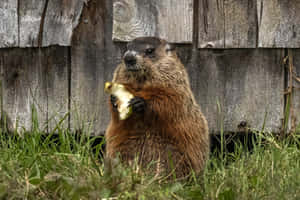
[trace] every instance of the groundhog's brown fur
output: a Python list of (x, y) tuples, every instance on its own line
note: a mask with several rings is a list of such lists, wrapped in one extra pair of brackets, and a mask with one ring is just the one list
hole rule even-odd
[[(173, 170), (176, 172), (177, 177), (187, 176), (192, 169), (197, 173), (202, 170), (208, 157), (209, 147), (208, 126), (205, 118), (201, 112), (199, 106), (196, 102), (191, 90), (187, 73), (183, 65), (180, 61), (171, 45), (165, 41), (154, 37), (147, 37), (143, 38), (137, 38), (128, 44), (128, 50), (133, 50), (137, 52), (136, 57), (136, 71), (131, 71), (127, 69), (124, 61), (118, 66), (114, 73), (113, 82), (124, 84), (129, 91), (136, 97), (144, 98), (146, 105), (143, 113), (134, 113), (127, 119), (123, 121), (119, 119), (118, 114), (110, 103), (112, 118), (106, 132), (107, 150), (107, 155), (109, 158), (114, 157), (116, 153), (120, 153), (121, 159), (125, 161), (131, 161), (137, 156), (141, 165), (144, 167), (154, 162), (152, 169), (161, 174), (167, 174)], [(151, 50), (147, 52), (148, 48), (152, 48), (152, 54)]]

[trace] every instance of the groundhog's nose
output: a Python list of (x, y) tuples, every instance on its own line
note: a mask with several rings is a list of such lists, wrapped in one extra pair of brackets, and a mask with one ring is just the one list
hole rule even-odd
[(124, 57), (124, 61), (126, 65), (127, 68), (129, 69), (133, 67), (134, 66), (135, 66), (137, 60), (136, 59), (136, 54), (138, 54), (134, 51), (129, 51), (129, 50), (125, 52)]

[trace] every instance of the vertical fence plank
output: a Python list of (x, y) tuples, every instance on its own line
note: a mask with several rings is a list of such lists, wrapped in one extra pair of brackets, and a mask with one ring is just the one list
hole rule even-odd
[(257, 11), (256, 0), (242, 0), (238, 1), (232, 0), (211, 0), (199, 0), (199, 39), (198, 44), (199, 48), (255, 48), (257, 39)]
[(104, 69), (105, 65), (104, 58), (105, 58), (104, 27), (105, 2), (103, 0), (99, 1), (91, 0), (88, 5), (84, 7), (81, 20), (74, 34), (71, 50), (71, 55), (72, 59), (71, 64), (71, 127), (77, 130), (89, 131), (97, 135), (103, 127), (101, 120), (101, 115), (103, 115), (103, 107), (107, 105), (103, 101), (104, 97)]
[(39, 63), (39, 52), (35, 49), (30, 49), (25, 51), (21, 49), (1, 49), (1, 65), (3, 105), (3, 109), (11, 120), (14, 128), (30, 130), (32, 125), (31, 120), (34, 112), (32, 112), (33, 106), (37, 110), (38, 114), (37, 118), (42, 128), (45, 121), (46, 123), (47, 110), (46, 87), (41, 66)]
[[(237, 49), (235, 50), (200, 50), (198, 64), (189, 66), (189, 70), (191, 78), (192, 87), (205, 115), (208, 120), (211, 133), (219, 133), (222, 122), (225, 131), (229, 132), (244, 131), (245, 125), (255, 129), (260, 129), (263, 125), (265, 114), (266, 116), (266, 130), (270, 131), (279, 132), (283, 115), (283, 108), (284, 72), (282, 64), (283, 55), (282, 50), (256, 50)], [(221, 110), (217, 107), (219, 103)]]
[(45, 82), (46, 82), (47, 108), (47, 116), (48, 130), (49, 132), (53, 131), (56, 127), (63, 128), (68, 128), (69, 98), (69, 78), (70, 56), (69, 51), (70, 47), (63, 47), (54, 46), (47, 48), (43, 48), (43, 55), (42, 59), (44, 73), (46, 76)]
[(156, 1), (157, 3), (156, 7), (158, 16), (156, 17), (157, 23), (157, 33), (159, 37), (163, 38), (167, 38), (169, 42), (184, 43), (192, 43), (192, 27), (193, 21), (192, 23), (193, 9), (193, 0), (187, 0), (183, 1), (177, 0), (176, 2), (173, 0), (165, 0), (163, 1)]
[(225, 36), (225, 27), (224, 18), (225, 20), (224, 2), (222, 1), (203, 0), (199, 0), (199, 40), (198, 44), (200, 48), (224, 48), (225, 46), (224, 38)]
[(113, 29), (113, 39), (120, 41), (130, 41), (136, 37), (145, 36), (156, 36), (167, 39), (169, 42), (184, 43), (191, 43), (192, 39), (192, 22), (193, 0), (166, 0), (162, 1), (156, 0), (152, 1), (144, 0), (114, 0)]
[(300, 48), (300, 17), (299, 13), (300, 7), (300, 1), (293, 1), (281, 0), (283, 1), (275, 0), (258, 0), (258, 10), (259, 38), (258, 45), (259, 47), (276, 48)]
[(50, 120), (50, 128), (55, 126), (54, 119), (49, 120), (49, 117), (55, 115), (56, 119), (62, 118), (63, 113), (67, 113), (68, 90), (67, 79), (67, 48), (61, 47), (50, 47), (52, 48), (40, 49), (35, 48), (27, 49), (1, 49), (0, 54), (1, 76), (2, 88), (3, 110), (11, 120), (14, 128), (30, 130), (32, 127), (32, 121), (33, 119), (39, 123), (39, 128), (47, 132), (48, 128), (47, 124)]
[[(84, 7), (80, 23), (74, 34), (72, 42), (71, 53), (72, 60), (71, 63), (71, 125), (72, 129), (87, 131), (94, 135), (103, 135), (110, 119), (110, 114), (108, 108), (108, 102), (109, 96), (104, 93), (104, 83), (107, 81), (111, 81), (114, 69), (120, 61), (121, 55), (121, 49), (118, 44), (117, 44), (112, 41), (112, 2), (105, 0), (92, 0)], [(124, 44), (119, 45), (123, 46)]]
[(47, 6), (43, 30), (43, 38), (42, 45), (45, 46), (54, 45), (56, 44), (64, 46), (69, 46), (71, 43), (72, 34), (78, 23), (80, 18), (84, 2), (83, 0), (71, 0), (73, 1), (65, 0), (50, 0)]
[(18, 1), (16, 0), (1, 0), (0, 3), (0, 48), (9, 47), (14, 47), (18, 46)]
[(226, 0), (224, 5), (225, 9), (225, 48), (255, 48), (257, 39), (257, 7), (256, 0), (238, 0), (240, 1), (232, 0)]
[(19, 46), (22, 47), (37, 47), (38, 45), (38, 41), (40, 30), (41, 21), (43, 12), (46, 2), (46, 0), (19, 0), (19, 39), (20, 37)]

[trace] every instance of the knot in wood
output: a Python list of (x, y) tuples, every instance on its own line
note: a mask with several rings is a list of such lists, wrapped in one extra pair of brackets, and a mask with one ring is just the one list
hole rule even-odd
[(114, 13), (114, 20), (120, 22), (126, 22), (130, 21), (133, 16), (132, 17), (133, 12), (130, 7), (128, 3), (124, 1), (118, 1), (113, 4)]

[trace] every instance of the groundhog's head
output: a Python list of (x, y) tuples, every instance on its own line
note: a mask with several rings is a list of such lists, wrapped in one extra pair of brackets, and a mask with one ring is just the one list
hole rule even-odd
[(164, 40), (154, 37), (139, 37), (128, 43), (127, 47), (127, 51), (124, 53), (122, 63), (118, 67), (114, 75), (114, 82), (125, 83), (136, 83), (141, 85), (146, 84), (172, 85), (183, 82), (187, 83), (187, 77), (186, 72), (182, 64), (178, 58), (175, 51), (174, 45), (170, 44)]

